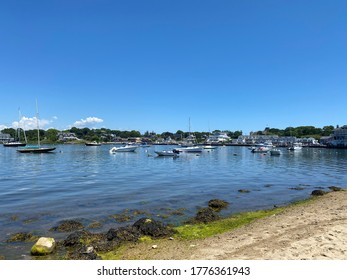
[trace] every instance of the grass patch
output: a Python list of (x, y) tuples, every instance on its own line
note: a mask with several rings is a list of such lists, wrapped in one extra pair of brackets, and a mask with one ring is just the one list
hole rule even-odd
[(97, 253), (102, 259), (103, 260), (122, 260), (123, 252), (129, 248), (127, 244), (123, 244), (125, 245), (122, 245), (115, 250), (108, 252), (101, 253)]
[(176, 227), (177, 232), (176, 236), (183, 239), (190, 240), (199, 239), (208, 237), (228, 231), (232, 230), (247, 224), (255, 220), (283, 212), (285, 208), (276, 208), (269, 210), (263, 210), (252, 212), (248, 212), (240, 213), (224, 219), (206, 224), (187, 225)]

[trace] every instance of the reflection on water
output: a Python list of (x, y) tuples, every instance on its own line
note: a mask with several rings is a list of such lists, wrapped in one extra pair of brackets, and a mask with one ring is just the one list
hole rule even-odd
[[(189, 154), (182, 154), (177, 158), (157, 157), (153, 151), (175, 147), (159, 146), (139, 148), (133, 153), (124, 153), (108, 154), (111, 146), (89, 147), (78, 145), (62, 145), (57, 147), (56, 152), (51, 154), (19, 154), (15, 149), (0, 147), (0, 168), (0, 242), (5, 240), (9, 234), (22, 231), (37, 231), (44, 233), (59, 221), (66, 219), (82, 219), (86, 223), (97, 220), (102, 222), (105, 228), (116, 221), (108, 219), (110, 215), (129, 209), (145, 211), (159, 218), (165, 216), (164, 222), (178, 223), (195, 214), (197, 207), (204, 207), (211, 198), (219, 198), (229, 201), (232, 205), (224, 211), (224, 215), (242, 211), (273, 207), (274, 204), (284, 204), (300, 199), (308, 197), (313, 190), (318, 187), (326, 188), (333, 185), (345, 187), (347, 180), (346, 164), (347, 150), (313, 149), (303, 149), (299, 151), (291, 151), (283, 150), (282, 156), (274, 156), (252, 153), (245, 147), (220, 147), (211, 151), (204, 151), (201, 155)], [(164, 215), (165, 213), (184, 207), (184, 215)], [(238, 189), (248, 189), (250, 193), (239, 193)], [(292, 190), (299, 185), (301, 190)]]

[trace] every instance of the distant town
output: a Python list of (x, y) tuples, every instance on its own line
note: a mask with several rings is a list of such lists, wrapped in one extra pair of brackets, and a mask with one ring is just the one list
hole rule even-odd
[[(65, 143), (76, 144), (89, 142), (108, 143), (126, 143), (169, 144), (179, 144), (183, 142), (193, 142), (199, 144), (207, 143), (217, 145), (252, 145), (261, 143), (270, 142), (275, 146), (284, 147), (296, 142), (302, 143), (302, 146), (347, 148), (347, 124), (341, 127), (327, 126), (320, 128), (310, 126), (288, 127), (284, 129), (271, 128), (267, 127), (264, 130), (252, 132), (248, 135), (243, 135), (242, 131), (216, 130), (209, 132), (186, 132), (179, 130), (175, 132), (164, 132), (159, 134), (147, 131), (142, 134), (137, 130), (127, 131), (113, 130), (104, 128), (96, 129), (74, 127), (65, 131), (61, 131), (54, 129), (40, 130), (40, 137), (43, 143), (52, 144), (61, 144)], [(37, 130), (31, 130), (23, 131), (22, 129), (7, 128), (0, 131), (0, 142), (7, 143), (25, 139), (29, 143), (37, 141)]]

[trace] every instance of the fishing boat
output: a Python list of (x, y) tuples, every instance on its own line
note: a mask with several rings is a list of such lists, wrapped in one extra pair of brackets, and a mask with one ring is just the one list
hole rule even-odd
[(108, 151), (112, 154), (119, 152), (135, 152), (135, 150), (136, 150), (138, 146), (130, 145), (123, 145), (125, 146), (115, 147), (112, 148)]
[(36, 112), (37, 130), (37, 134), (38, 138), (37, 145), (33, 146), (26, 146), (17, 150), (18, 152), (23, 153), (47, 153), (52, 151), (56, 149), (55, 147), (42, 147), (40, 141), (39, 121), (38, 109), (37, 100), (36, 102)]

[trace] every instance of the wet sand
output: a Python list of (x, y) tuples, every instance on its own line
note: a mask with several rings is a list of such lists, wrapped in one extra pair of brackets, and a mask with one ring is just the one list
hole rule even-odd
[[(131, 259), (186, 260), (190, 259), (211, 260), (246, 259), (251, 260), (325, 260), (347, 260), (347, 190), (338, 192), (331, 192), (314, 200), (310, 203), (288, 207), (284, 212), (257, 221), (232, 231), (201, 240), (192, 241), (172, 240), (163, 240), (133, 245), (124, 252), (123, 259)], [(151, 247), (157, 245), (155, 249)]]

